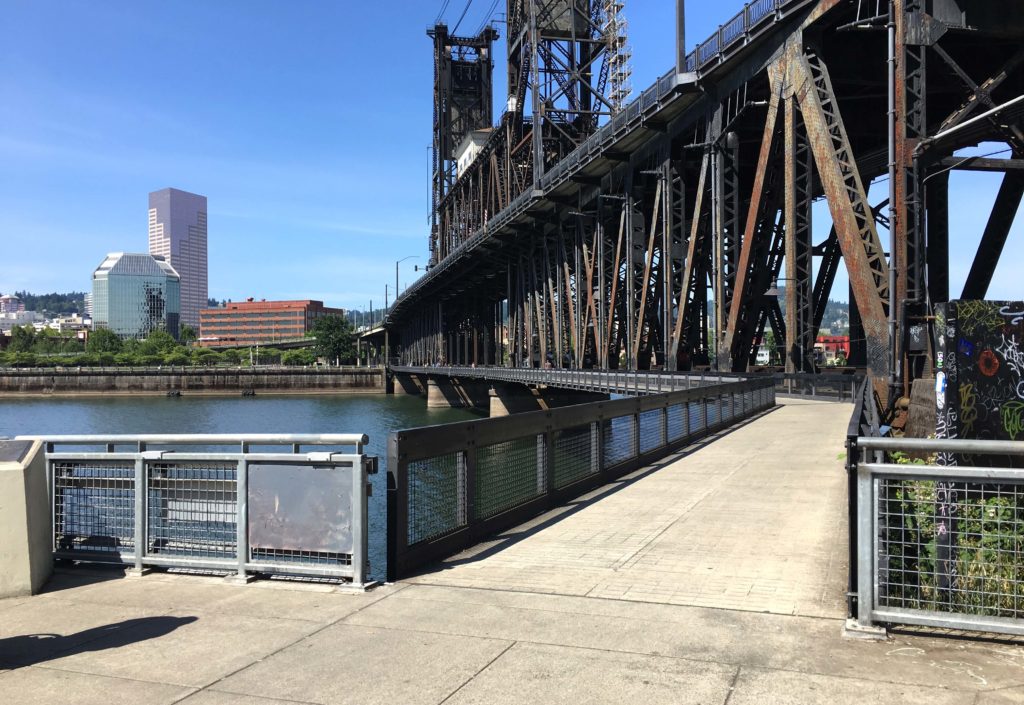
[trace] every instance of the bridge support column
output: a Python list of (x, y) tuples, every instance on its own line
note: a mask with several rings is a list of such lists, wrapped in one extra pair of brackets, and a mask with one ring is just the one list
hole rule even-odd
[(399, 395), (404, 395), (421, 396), (424, 392), (421, 381), (416, 376), (407, 374), (397, 373), (392, 375), (392, 393)]
[(547, 387), (533, 388), (518, 384), (502, 384), (496, 383), (489, 389), (489, 417), (500, 417), (523, 412), (535, 411), (606, 400), (609, 398), (607, 394)]
[(454, 385), (452, 379), (445, 377), (428, 377), (427, 382), (427, 408), (465, 408), (467, 404)]

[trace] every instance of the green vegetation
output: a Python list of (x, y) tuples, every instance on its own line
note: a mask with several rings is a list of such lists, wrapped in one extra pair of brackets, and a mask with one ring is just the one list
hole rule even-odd
[(326, 316), (316, 320), (312, 330), (309, 335), (315, 336), (317, 341), (315, 348), (317, 355), (324, 358), (333, 364), (343, 364), (353, 362), (356, 357), (356, 339), (354, 330), (351, 323), (345, 318), (341, 316)]
[[(97, 329), (90, 332), (85, 348), (74, 334), (61, 334), (49, 329), (37, 331), (31, 326), (15, 326), (11, 333), (11, 341), (6, 351), (0, 351), (0, 367), (94, 367), (197, 366), (201, 367), (249, 365), (254, 362), (261, 365), (280, 364), (295, 366), (307, 366), (317, 363), (317, 354), (310, 348), (283, 351), (270, 347), (261, 347), (257, 350), (231, 349), (222, 351), (185, 345), (164, 331), (154, 331), (146, 340), (122, 339), (108, 329)], [(339, 331), (333, 342), (343, 362), (354, 358), (354, 342), (346, 343), (345, 331)], [(346, 344), (351, 346), (353, 353), (351, 358), (344, 353)]]
[[(887, 602), (910, 608), (961, 612), (978, 615), (1016, 617), (1024, 607), (1024, 563), (1019, 559), (1024, 552), (1024, 511), (1013, 491), (1002, 491), (999, 485), (952, 483), (892, 479), (885, 482), (884, 506), (888, 519), (885, 531), (889, 540), (888, 585)], [(936, 458), (916, 459), (898, 451), (891, 456), (897, 464), (934, 464)], [(940, 518), (943, 505), (952, 513), (948, 528)], [(940, 546), (947, 545), (951, 560), (941, 558)]]
[(31, 294), (26, 291), (14, 293), (22, 301), (26, 310), (52, 314), (66, 314), (84, 312), (84, 304), (85, 292), (53, 293), (38, 295)]

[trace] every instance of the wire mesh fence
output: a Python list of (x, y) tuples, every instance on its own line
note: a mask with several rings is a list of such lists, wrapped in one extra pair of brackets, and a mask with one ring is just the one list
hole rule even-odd
[[(135, 569), (154, 566), (246, 573), (273, 573), (346, 578), (363, 585), (366, 571), (366, 475), (376, 471), (376, 461), (360, 454), (300, 450), (301, 446), (323, 447), (355, 444), (360, 451), (366, 436), (308, 435), (279, 436), (185, 436), (63, 436), (46, 438), (48, 479), (52, 502), (53, 546), (55, 557), (75, 560), (134, 564)], [(187, 447), (235, 445), (240, 452), (191, 452)], [(249, 452), (249, 444), (287, 447), (291, 452)], [(87, 451), (57, 449), (68, 446), (101, 448)], [(135, 446), (132, 450), (116, 449), (123, 445)], [(157, 444), (164, 450), (146, 450)]]
[(234, 559), (237, 555), (237, 463), (180, 463), (158, 462), (147, 465), (148, 476), (146, 509), (147, 515), (147, 548), (149, 554)]
[(412, 544), (442, 536), (464, 526), (466, 522), (466, 471), (465, 454), (460, 451), (411, 462), (408, 467), (408, 516), (407, 541)]
[(583, 478), (596, 474), (598, 470), (598, 456), (596, 424), (584, 425), (556, 431), (554, 438), (554, 455), (552, 461), (555, 489), (561, 489)]
[(877, 508), (879, 545), (878, 552), (878, 605), (884, 608), (899, 608), (1018, 619), (1024, 616), (1024, 487), (1017, 483), (991, 484), (910, 480), (903, 478), (887, 478), (879, 481)]
[(479, 517), (486, 518), (517, 506), (545, 493), (547, 488), (547, 464), (545, 458), (546, 449), (542, 437), (532, 435), (488, 445), (477, 450), (476, 459), (475, 506)]
[[(1001, 468), (933, 465), (933, 460), (944, 453), (988, 455), (994, 457), (1024, 457), (1024, 442), (953, 439), (933, 440), (850, 435), (851, 510), (851, 589), (856, 598), (851, 604), (851, 616), (864, 628), (884, 624), (908, 624), (1024, 635), (1024, 470), (1014, 467)], [(863, 426), (851, 423), (852, 434)]]
[(135, 462), (108, 462), (92, 460), (68, 460), (52, 464), (51, 472), (53, 495), (54, 546), (57, 550), (70, 553), (107, 555), (114, 557), (133, 554), (135, 545)]

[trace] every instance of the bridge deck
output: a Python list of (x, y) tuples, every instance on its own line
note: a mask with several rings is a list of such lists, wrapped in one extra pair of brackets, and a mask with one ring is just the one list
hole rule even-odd
[[(851, 406), (793, 399), (765, 416), (699, 446), (688, 449), (653, 468), (642, 470), (456, 557), (410, 582), (526, 591), (815, 616), (841, 617), (845, 615), (846, 545), (846, 486), (842, 444)], [(811, 431), (824, 441), (808, 443)]]

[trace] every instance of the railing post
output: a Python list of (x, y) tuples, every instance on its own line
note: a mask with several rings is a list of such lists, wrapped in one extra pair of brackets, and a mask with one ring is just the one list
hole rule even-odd
[(367, 546), (368, 524), (366, 455), (354, 456), (352, 471), (352, 514), (352, 585), (360, 586), (366, 583), (365, 577), (367, 557)]
[[(238, 460), (236, 474), (236, 544), (237, 572), (233, 580), (244, 583), (249, 581), (246, 569), (249, 551), (248, 522), (248, 461), (245, 457)], [(247, 444), (243, 443), (243, 453), (248, 451)]]
[(871, 615), (874, 606), (875, 572), (874, 568), (873, 533), (874, 516), (877, 509), (874, 499), (874, 480), (870, 472), (857, 467), (855, 468), (857, 487), (857, 568), (858, 598), (857, 621), (859, 626), (869, 628), (873, 626)]
[(146, 464), (140, 452), (136, 457), (134, 472), (135, 476), (134, 487), (135, 492), (134, 501), (134, 575), (142, 575), (144, 564), (143, 560), (146, 552), (146, 524), (147, 474)]
[(668, 419), (668, 404), (661, 406), (661, 417), (662, 439), (662, 447), (667, 447), (669, 444)]

